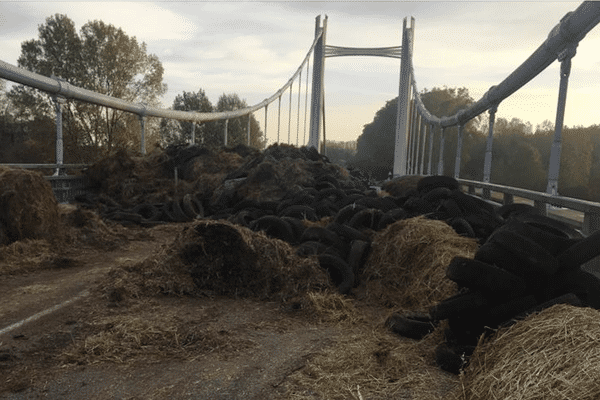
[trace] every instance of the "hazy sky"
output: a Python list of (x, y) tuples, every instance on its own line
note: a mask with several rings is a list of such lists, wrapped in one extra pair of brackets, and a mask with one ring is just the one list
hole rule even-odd
[[(295, 1), (291, 2), (232, 2), (162, 1), (158, 2), (34, 1), (1, 1), (0, 6), (0, 59), (16, 66), (21, 42), (38, 37), (38, 26), (55, 13), (65, 14), (75, 22), (77, 31), (88, 21), (98, 19), (121, 28), (128, 34), (147, 44), (148, 52), (158, 55), (165, 69), (164, 81), (169, 90), (162, 100), (165, 107), (171, 106), (175, 96), (183, 91), (196, 91), (202, 87), (214, 105), (222, 93), (236, 93), (249, 104), (255, 104), (270, 96), (285, 84), (300, 64), (313, 41), (316, 15), (328, 16), (326, 43), (330, 45), (354, 47), (400, 46), (403, 17), (415, 17), (414, 67), (419, 90), (437, 86), (466, 87), (476, 101), (491, 87), (500, 82), (525, 60), (546, 38), (550, 31), (566, 13), (577, 8), (580, 2), (344, 2)], [(325, 60), (326, 130), (328, 140), (355, 140), (385, 102), (397, 96), (400, 64), (398, 59), (371, 57), (338, 57)], [(565, 125), (600, 124), (600, 27), (595, 27), (580, 44), (573, 62), (566, 109)], [(554, 122), (558, 92), (559, 65), (557, 62), (501, 105), (497, 116), (510, 119), (516, 117), (536, 125), (546, 119)], [(285, 93), (281, 103), (281, 137), (288, 140), (289, 93)], [(267, 136), (271, 144), (277, 135), (277, 101), (269, 107)], [(298, 82), (293, 86), (291, 134), (294, 143), (297, 130)], [(306, 69), (301, 78), (300, 143), (303, 137)], [(264, 110), (254, 114), (264, 128)]]

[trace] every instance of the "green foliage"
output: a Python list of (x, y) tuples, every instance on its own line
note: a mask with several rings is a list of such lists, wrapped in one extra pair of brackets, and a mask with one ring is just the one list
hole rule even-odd
[[(46, 19), (46, 23), (39, 26), (39, 38), (22, 43), (18, 66), (46, 76), (56, 76), (73, 85), (132, 102), (157, 106), (160, 98), (166, 91), (166, 85), (162, 83), (163, 66), (155, 55), (148, 54), (144, 43), (139, 44), (135, 37), (129, 37), (122, 30), (101, 21), (90, 21), (83, 26), (78, 34), (72, 21), (65, 15), (57, 14)], [(140, 124), (137, 116), (126, 113), (81, 102), (68, 100), (64, 107), (63, 116), (63, 130), (66, 155), (85, 154), (101, 156), (111, 152), (114, 148), (127, 147), (139, 148)], [(25, 123), (38, 119), (54, 120), (55, 109), (50, 95), (18, 84), (9, 94), (18, 121)], [(147, 143), (152, 143), (155, 122), (147, 121)], [(74, 161), (91, 161), (84, 156)], [(45, 147), (51, 143), (39, 143)]]

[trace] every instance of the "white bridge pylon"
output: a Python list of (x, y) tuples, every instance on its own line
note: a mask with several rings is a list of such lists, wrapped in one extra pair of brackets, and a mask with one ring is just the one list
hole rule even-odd
[(319, 149), (321, 126), (321, 121), (323, 117), (323, 100), (324, 60), (328, 57), (357, 56), (372, 56), (394, 58), (401, 59), (399, 91), (393, 174), (394, 176), (405, 175), (406, 171), (408, 132), (409, 125), (407, 121), (411, 84), (410, 58), (412, 54), (414, 33), (414, 18), (411, 17), (411, 26), (407, 29), (407, 18), (403, 19), (402, 46), (370, 48), (344, 47), (326, 45), (327, 16), (326, 15), (321, 26), (321, 16), (316, 17), (315, 37), (319, 38), (314, 48), (312, 89), (311, 100), (310, 131), (309, 140), (307, 146)]

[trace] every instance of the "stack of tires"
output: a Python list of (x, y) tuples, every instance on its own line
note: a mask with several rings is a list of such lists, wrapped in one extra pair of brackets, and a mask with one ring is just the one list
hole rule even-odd
[(532, 213), (519, 213), (509, 217), (505, 224), (493, 232), (476, 253), (474, 259), (455, 257), (446, 270), (447, 277), (459, 285), (459, 293), (432, 307), (429, 311), (431, 323), (448, 320), (448, 327), (445, 332), (446, 342), (436, 348), (436, 359), (440, 368), (454, 373), (458, 373), (474, 349), (481, 335), (512, 324), (528, 315), (556, 304), (564, 304), (600, 308), (600, 279), (595, 275), (581, 269), (581, 265), (600, 254), (600, 231), (584, 239), (578, 231), (554, 219)]

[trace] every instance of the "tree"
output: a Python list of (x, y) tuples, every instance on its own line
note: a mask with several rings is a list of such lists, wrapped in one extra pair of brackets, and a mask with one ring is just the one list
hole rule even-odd
[[(229, 146), (234, 146), (240, 144), (247, 144), (247, 136), (248, 116), (228, 120), (227, 132), (228, 138), (227, 142)], [(219, 112), (232, 111), (247, 107), (246, 100), (241, 100), (237, 94), (222, 94), (217, 103), (215, 111)], [(257, 121), (252, 114), (250, 121), (250, 146), (260, 149), (265, 148), (266, 140)], [(224, 120), (218, 121), (221, 134), (220, 139), (223, 144), (224, 126)], [(214, 139), (218, 142), (219, 135)]]
[[(193, 123), (189, 121), (182, 121), (162, 119), (160, 125), (161, 142), (165, 145), (170, 144), (182, 144), (191, 142), (192, 126)], [(213, 106), (203, 90), (199, 89), (197, 93), (184, 91), (183, 93), (176, 96), (173, 103), (172, 109), (180, 111), (213, 112)], [(202, 123), (195, 123), (194, 134), (195, 132), (194, 142), (200, 144), (211, 143), (215, 141), (217, 126), (215, 120)]]
[[(385, 102), (385, 106), (377, 112), (372, 122), (364, 126), (363, 132), (357, 140), (357, 155), (351, 163), (355, 166), (365, 169), (377, 179), (384, 179), (392, 169), (394, 156), (397, 109), (397, 98)], [(424, 89), (421, 93), (421, 99), (428, 110), (434, 115), (441, 117), (452, 115), (461, 109), (466, 108), (474, 102), (466, 88), (445, 88)], [(463, 169), (471, 160), (470, 150), (474, 143), (481, 140), (481, 136), (476, 128), (479, 118), (475, 118), (466, 125), (463, 141), (463, 149), (461, 163)], [(445, 130), (444, 172), (449, 175), (453, 172), (456, 147), (457, 143), (457, 129), (453, 127)], [(439, 154), (440, 133), (437, 129), (434, 138), (434, 155)], [(433, 164), (435, 171), (438, 158), (435, 156)], [(426, 151), (424, 165), (428, 163), (428, 155)]]
[[(135, 103), (145, 103), (151, 106), (159, 105), (159, 98), (166, 92), (166, 85), (162, 83), (163, 67), (156, 55), (148, 54), (145, 43), (139, 44), (135, 37), (129, 37), (120, 29), (97, 20), (86, 23), (77, 35), (74, 23), (65, 15), (55, 14), (38, 27), (39, 37), (22, 43), (18, 66), (46, 76), (56, 76), (70, 84)], [(140, 123), (137, 116), (127, 113), (69, 99), (64, 107), (64, 123), (65, 161), (74, 152), (86, 149), (89, 153), (103, 156), (115, 148), (139, 146)], [(51, 96), (18, 84), (9, 94), (21, 121), (28, 121), (41, 116), (54, 118), (54, 105)], [(152, 132), (149, 128), (147, 135), (150, 139)]]

